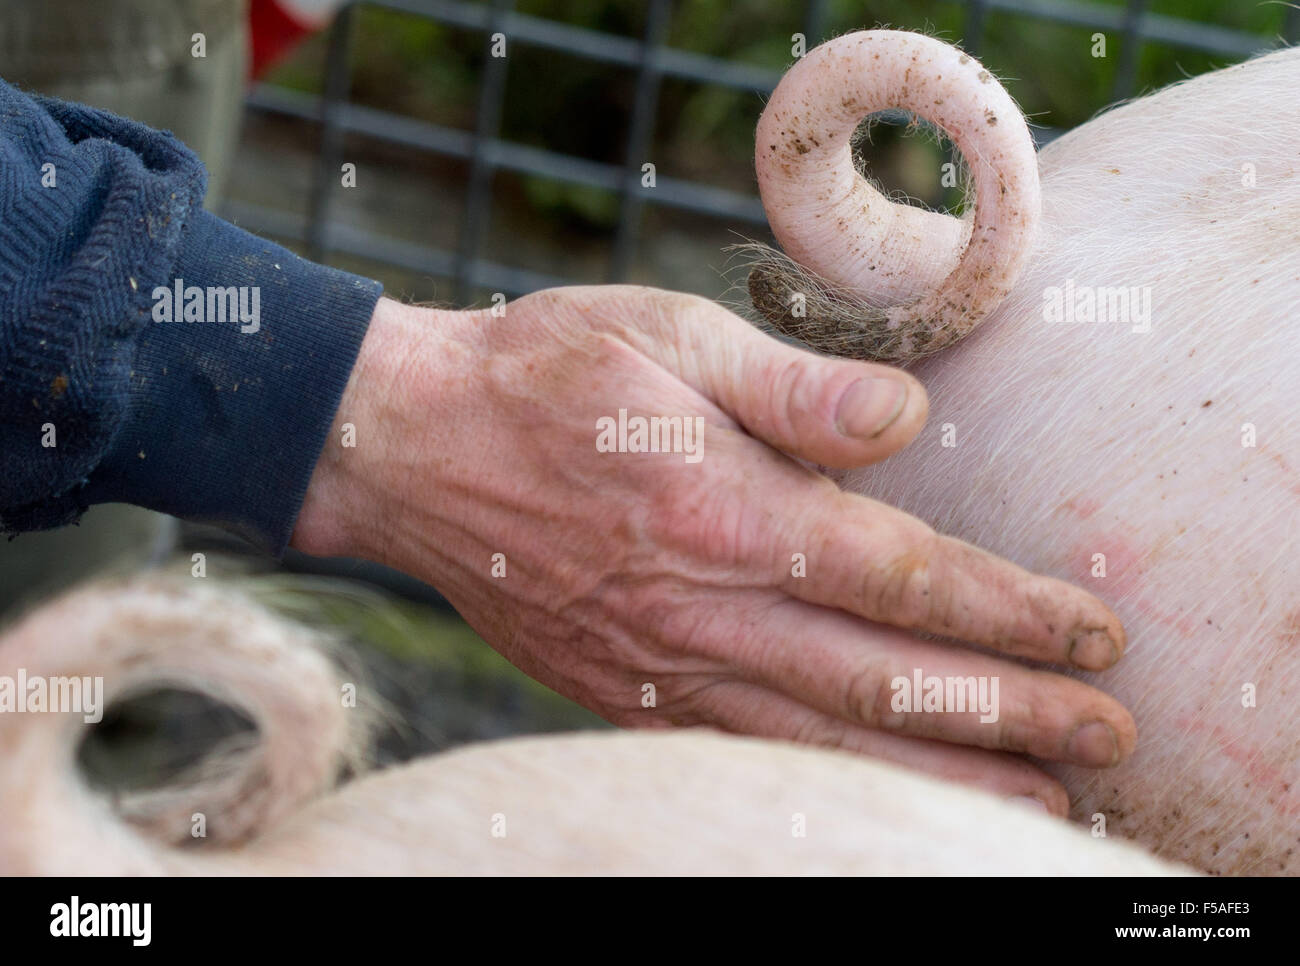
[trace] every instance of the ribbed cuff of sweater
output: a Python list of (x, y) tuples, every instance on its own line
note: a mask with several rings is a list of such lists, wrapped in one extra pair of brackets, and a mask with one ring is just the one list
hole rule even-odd
[(284, 552), (381, 290), (379, 283), (307, 261), (282, 248), (239, 229), (204, 211), (187, 228), (167, 296), (154, 289), (152, 318), (140, 339), (131, 375), (129, 412), (105, 459), (92, 474), (82, 495), (85, 503), (127, 502), (234, 531), (277, 557)]

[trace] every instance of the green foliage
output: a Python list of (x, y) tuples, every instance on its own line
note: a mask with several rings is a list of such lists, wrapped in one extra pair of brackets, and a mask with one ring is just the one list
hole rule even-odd
[[(488, 47), (481, 33), (450, 28), (418, 17), (364, 6), (358, 10), (353, 63), (353, 100), (361, 103), (463, 129), (474, 128), (480, 78)], [(519, 42), (511, 42), (501, 133), (506, 139), (615, 165), (623, 165), (635, 84), (633, 70)], [(995, 11), (988, 14), (978, 55), (1006, 84), (1033, 122), (1063, 130), (1079, 125), (1113, 100), (1122, 41), (1117, 31), (1107, 37), (1106, 57), (1092, 57), (1094, 29), (1064, 25), (1018, 14)], [(743, 191), (752, 190), (752, 130), (763, 103), (758, 94), (668, 78), (662, 83), (652, 155), (661, 175), (699, 180)], [(806, 3), (777, 0), (691, 0), (675, 3), (667, 40), (675, 48), (779, 71), (791, 63), (791, 34), (806, 30)], [(967, 24), (968, 6), (952, 0), (833, 0), (828, 6), (822, 37), (807, 37), (809, 47), (828, 36), (856, 29), (886, 26), (920, 30), (959, 43)], [(609, 231), (618, 219), (618, 197), (604, 191), (531, 177), (523, 179), (523, 196), (538, 214), (559, 224)], [(519, 0), (518, 12), (632, 39), (640, 38), (648, 5), (642, 0)], [(1279, 34), (1286, 12), (1284, 5), (1203, 0), (1151, 0), (1149, 11), (1267, 36)], [(1224, 58), (1146, 43), (1137, 61), (1137, 91), (1145, 91), (1224, 65)], [(318, 90), (324, 61), (325, 39), (317, 36), (276, 71), (273, 81), (303, 90)], [(881, 133), (871, 164), (881, 164), (886, 185), (934, 203), (954, 202), (936, 188), (891, 181), (887, 156), (894, 135)], [(1125, 0), (1089, 0), (1122, 10)]]

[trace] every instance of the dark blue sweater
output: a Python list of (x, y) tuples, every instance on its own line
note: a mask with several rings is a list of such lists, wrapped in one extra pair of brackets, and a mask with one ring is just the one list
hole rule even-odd
[[(67, 525), (95, 502), (125, 502), (227, 527), (277, 555), (284, 550), (379, 294), (380, 284), (312, 263), (224, 222), (201, 208), (207, 175), (199, 159), (175, 137), (92, 108), (25, 95), (0, 80), (0, 531), (11, 533)], [(221, 315), (222, 293), (243, 288), (246, 309), (256, 287), (260, 314), (255, 324)], [(179, 278), (186, 291), (180, 305), (165, 305)], [(192, 298), (217, 288), (217, 299)]]

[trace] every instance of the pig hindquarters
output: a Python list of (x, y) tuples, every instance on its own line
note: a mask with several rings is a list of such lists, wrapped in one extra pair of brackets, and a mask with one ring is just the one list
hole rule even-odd
[(1293, 413), (1300, 391), (1300, 160), (1300, 50), (1286, 50), (1192, 80), (1110, 111), (1049, 145), (1039, 155), (1042, 213), (1036, 247), (1009, 294), (965, 340), (912, 368), (931, 393), (930, 426), (908, 449), (881, 465), (844, 475), (843, 485), (918, 515), (934, 526), (1039, 572), (1073, 581), (1105, 599), (1125, 623), (1130, 649), (1114, 670), (1085, 677), (1126, 703), (1139, 723), (1139, 748), (1122, 766), (1101, 772), (1048, 764), (1070, 791), (1077, 819), (1145, 844), (1160, 855), (1222, 874), (1283, 874), (1300, 870), (1300, 745), (1296, 725), (1300, 680), (1300, 574), (1292, 557), (1300, 545), (1300, 429)]
[[(846, 754), (702, 733), (585, 735), (522, 739), (472, 746), (355, 781), (328, 794), (354, 726), (341, 699), (340, 677), (305, 631), (226, 591), (139, 580), (125, 586), (89, 588), (36, 612), (0, 639), (0, 675), (103, 676), (107, 701), (143, 688), (176, 684), (219, 697), (244, 711), (262, 732), (258, 752), (219, 781), (162, 797), (161, 807), (136, 807), (133, 826), (86, 786), (74, 762), (86, 724), (75, 714), (0, 715), (0, 872), (11, 874), (342, 874), (819, 873), (1144, 875), (1187, 874), (1125, 843), (1098, 839), (1057, 819), (976, 792)], [(204, 816), (205, 845), (194, 847), (195, 816)]]

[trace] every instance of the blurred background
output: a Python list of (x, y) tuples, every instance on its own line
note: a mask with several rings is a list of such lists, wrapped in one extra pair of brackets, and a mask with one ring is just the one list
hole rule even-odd
[[(753, 128), (767, 95), (792, 60), (793, 34), (803, 34), (807, 48), (836, 33), (881, 25), (920, 30), (963, 45), (1004, 81), (1044, 141), (1083, 122), (1108, 103), (1234, 62), (1300, 35), (1300, 10), (1283, 4), (1232, 0), (1073, 2), (1069, 0), (855, 0), (677, 0), (521, 0), (515, 3), (400, 0), (347, 6), (333, 28), (306, 41), (253, 89), (225, 212), (251, 229), (312, 247), (316, 256), (383, 280), (391, 294), (455, 304), (485, 304), (494, 291), (511, 297), (551, 284), (632, 281), (717, 297), (727, 289), (724, 248), (743, 237), (767, 237), (752, 170)], [(937, 207), (955, 203), (940, 188), (935, 144), (878, 127), (866, 160), (873, 175), (891, 189)], [(363, 171), (354, 190), (338, 190), (339, 166), (348, 161)], [(507, 57), (490, 57), (490, 34), (506, 36)], [(641, 187), (641, 167), (655, 164), (656, 187)], [(1105, 34), (1105, 57), (1092, 56), (1096, 33)]]
[[(496, 292), (511, 298), (551, 285), (627, 281), (729, 298), (727, 247), (747, 239), (769, 240), (753, 177), (753, 129), (766, 97), (791, 61), (800, 36), (806, 49), (839, 32), (882, 26), (919, 30), (962, 45), (999, 77), (1027, 114), (1040, 146), (1112, 103), (1300, 39), (1300, 8), (1283, 3), (1224, 0), (396, 0), (356, 3), (313, 0), (194, 0), (198, 20), (176, 24), (176, 38), (236, 16), (211, 39), (214, 52), (228, 50), (231, 108), (190, 139), (184, 126), (213, 95), (215, 68), (196, 82), (175, 73), (195, 66), (158, 57), (157, 74), (132, 75), (132, 83), (169, 85), (158, 115), (137, 118), (178, 132), (211, 164), (215, 179), (209, 207), (243, 227), (325, 263), (382, 280), (390, 297), (456, 306), (487, 305)], [(369, 685), (382, 697), (386, 725), (375, 757), (384, 764), (468, 741), (511, 734), (604, 726), (595, 717), (518, 673), (474, 635), (432, 589), (385, 569), (355, 561), (316, 561), (291, 551), (282, 565), (245, 553), (234, 539), (208, 529), (137, 515), (130, 524), (104, 513), (55, 545), (56, 572), (7, 578), (39, 594), (98, 570), (160, 565), (186, 572), (196, 552), (207, 554), (208, 576), (252, 576), (269, 604), (346, 637)], [(107, 785), (147, 783), (184, 763), (193, 744), (248, 727), (240, 716), (181, 694), (118, 708), (87, 744), (86, 759)], [(894, 117), (862, 144), (863, 163), (887, 191), (935, 208), (958, 210), (963, 200), (938, 184), (947, 145), (911, 133)], [(66, 67), (24, 79), (35, 88), (131, 113), (116, 87), (69, 87)], [(59, 0), (7, 0), (0, 27), (0, 64), (34, 47), (13, 19), (24, 6), (52, 10)], [(122, 8), (144, 28), (157, 23), (146, 0), (104, 0), (100, 11)], [(642, 183), (646, 163), (654, 164), (654, 186)], [(344, 165), (354, 165), (355, 185), (344, 185)], [(40, 556), (27, 550), (19, 570)]]

